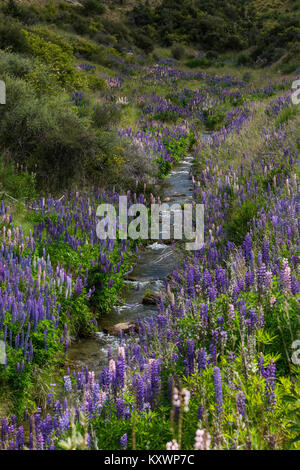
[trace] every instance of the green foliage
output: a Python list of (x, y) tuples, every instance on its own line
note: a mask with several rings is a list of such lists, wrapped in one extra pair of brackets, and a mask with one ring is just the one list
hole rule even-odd
[(174, 164), (184, 157), (192, 147), (195, 142), (194, 134), (191, 131), (185, 138), (184, 136), (177, 140), (173, 139), (166, 139), (163, 141), (167, 151), (172, 156), (174, 160), (172, 163), (167, 160), (163, 160), (162, 158), (159, 158), (158, 161), (160, 168), (160, 172), (161, 176), (166, 177), (171, 170)]
[(275, 122), (275, 124), (276, 128), (277, 128), (288, 122), (290, 120), (296, 117), (299, 113), (299, 111), (298, 106), (292, 105), (287, 107), (286, 107), (280, 111), (280, 112)]
[(198, 68), (196, 67), (206, 68), (210, 67), (212, 65), (212, 61), (210, 59), (203, 57), (201, 58), (197, 58), (191, 59), (185, 62), (185, 65), (190, 68)]
[(252, 219), (256, 216), (258, 209), (258, 203), (247, 200), (240, 207), (232, 206), (230, 210), (229, 219), (225, 226), (226, 231), (228, 236), (228, 239), (239, 245), (242, 243), (249, 229), (249, 224)]
[(175, 60), (180, 60), (184, 58), (186, 51), (185, 53), (185, 48), (183, 45), (179, 44), (175, 44), (172, 48), (171, 51), (173, 58), (177, 59)]
[(240, 53), (237, 57), (236, 60), (236, 64), (239, 66), (247, 66), (251, 64), (251, 59), (248, 55), (244, 53)]
[(75, 338), (89, 336), (97, 330), (94, 315), (86, 303), (86, 292), (84, 288), (80, 295), (74, 298), (66, 300), (62, 302), (62, 311), (66, 313), (68, 322), (70, 326), (70, 332)]
[(24, 34), (22, 30), (22, 25), (18, 22), (14, 20), (7, 18), (0, 14), (0, 49), (11, 49), (16, 52), (25, 52), (26, 48)]
[(116, 106), (112, 105), (103, 105), (97, 104), (94, 109), (92, 116), (93, 121), (94, 125), (98, 128), (106, 128), (106, 129), (113, 124), (117, 123), (119, 120), (121, 116), (120, 115), (120, 111)]
[(1, 130), (0, 145), (10, 150), (16, 163), (26, 165), (29, 170), (36, 172), (38, 185), (45, 185), (52, 188), (61, 189), (67, 186), (82, 175), (88, 159), (97, 153), (97, 137), (91, 128), (88, 120), (79, 117), (76, 112), (67, 102), (59, 97), (43, 100), (39, 100), (30, 86), (23, 81), (7, 78), (7, 105), (0, 109), (2, 119), (0, 125)]
[(34, 200), (37, 197), (36, 188), (35, 174), (31, 174), (24, 170), (16, 170), (13, 166), (11, 162), (5, 162), (4, 159), (0, 158), (0, 192), (3, 191), (8, 194), (12, 197), (16, 199), (21, 199), (25, 198), (30, 200)]
[(290, 74), (296, 71), (300, 66), (300, 62), (296, 62), (291, 64), (285, 65), (283, 66), (281, 70), (282, 70), (282, 73), (286, 74)]
[(205, 120), (205, 124), (208, 130), (216, 130), (220, 129), (224, 121), (226, 115), (225, 111), (219, 110), (205, 110), (204, 109), (203, 114)]
[[(134, 427), (136, 439), (136, 449), (139, 450), (145, 449), (158, 450), (162, 448), (162, 444), (171, 440), (172, 436), (170, 429), (169, 416), (169, 409), (159, 408), (153, 411), (137, 413), (129, 419), (121, 419), (117, 418), (115, 409), (113, 407), (104, 411), (110, 416), (109, 424), (103, 415), (93, 421), (93, 429), (98, 440), (98, 445), (101, 449), (120, 450), (120, 439), (126, 432), (128, 437), (128, 450), (132, 449), (132, 432)], [(133, 400), (129, 395), (126, 402), (130, 405)]]
[[(272, 307), (266, 301), (264, 307), (264, 312), (265, 328), (271, 336), (276, 336), (276, 340), (269, 345), (264, 347), (264, 353), (273, 354), (280, 354), (280, 358), (277, 362), (278, 375), (289, 375), (291, 364), (291, 345), (299, 330), (299, 320), (297, 300), (294, 298), (285, 299), (279, 288), (279, 280), (273, 290), (273, 294), (276, 301)], [(252, 305), (256, 305), (254, 301)]]
[(105, 9), (104, 5), (98, 0), (85, 0), (83, 6), (84, 6), (83, 13), (83, 14), (88, 15), (95, 13), (99, 15), (101, 15), (104, 13)]
[(71, 89), (83, 88), (87, 86), (87, 80), (85, 75), (76, 70), (73, 64), (73, 50), (70, 45), (64, 44), (64, 46), (52, 43), (42, 38), (39, 34), (33, 33), (23, 30), (27, 47), (33, 56), (38, 57), (43, 62), (52, 67), (51, 70), (59, 83)]

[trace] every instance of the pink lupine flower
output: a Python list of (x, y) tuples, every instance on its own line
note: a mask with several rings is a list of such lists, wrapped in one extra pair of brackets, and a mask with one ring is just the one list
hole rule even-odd
[(125, 348), (122, 346), (118, 348), (118, 356), (124, 358), (125, 360)]
[(183, 400), (184, 406), (184, 410), (185, 412), (189, 411), (189, 407), (188, 407), (190, 399), (190, 391), (186, 389), (183, 389), (181, 393), (182, 393)]
[(235, 318), (235, 314), (234, 307), (232, 304), (229, 304), (228, 314), (228, 318), (230, 322), (234, 322)]
[(288, 261), (285, 257), (282, 262), (282, 267), (280, 275), (280, 278), (284, 291), (288, 292), (291, 291), (291, 270), (288, 264)]
[(115, 376), (116, 370), (116, 365), (114, 359), (110, 359), (109, 364), (109, 370), (112, 375)]
[(172, 441), (167, 443), (166, 445), (166, 449), (169, 450), (179, 450), (179, 446), (176, 440), (174, 438)]
[(211, 442), (211, 438), (208, 432), (205, 430), (198, 429), (196, 432), (195, 439), (194, 449), (197, 450), (209, 450)]

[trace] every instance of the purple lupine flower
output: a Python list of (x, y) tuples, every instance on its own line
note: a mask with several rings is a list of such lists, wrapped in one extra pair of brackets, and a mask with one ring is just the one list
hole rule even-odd
[(275, 386), (276, 365), (272, 360), (269, 365), (267, 367), (265, 371), (265, 377), (266, 383), (265, 390), (267, 401), (269, 405), (268, 409), (269, 411), (273, 411), (276, 402), (274, 390)]
[(117, 418), (120, 419), (124, 417), (124, 411), (125, 407), (124, 400), (121, 398), (117, 398), (116, 400), (116, 404)]
[(262, 243), (262, 262), (268, 267), (270, 260), (269, 243), (268, 239), (265, 238)]
[(198, 419), (201, 420), (203, 419), (204, 408), (202, 404), (201, 406), (198, 407), (197, 414)]
[(212, 342), (209, 347), (209, 351), (211, 356), (211, 362), (215, 365), (217, 364), (217, 360), (216, 349), (215, 345)]
[(222, 385), (220, 369), (216, 366), (214, 369), (214, 386), (215, 396), (216, 410), (219, 417), (221, 416), (223, 409), (223, 398)]
[(243, 392), (239, 392), (236, 399), (237, 407), (238, 411), (240, 414), (240, 415), (244, 417), (246, 414), (246, 410), (245, 395)]
[(127, 433), (125, 433), (120, 439), (120, 449), (122, 450), (126, 450), (127, 448), (128, 439), (127, 437)]
[(65, 375), (67, 376), (64, 376), (64, 388), (66, 392), (71, 392), (72, 390), (72, 385), (71, 380), (69, 375)]
[(206, 367), (206, 352), (204, 348), (201, 348), (199, 352), (198, 353), (198, 371), (199, 375), (201, 374), (202, 370), (204, 370)]
[(144, 383), (142, 378), (140, 377), (139, 376), (136, 380), (136, 402), (138, 410), (143, 408), (144, 398)]

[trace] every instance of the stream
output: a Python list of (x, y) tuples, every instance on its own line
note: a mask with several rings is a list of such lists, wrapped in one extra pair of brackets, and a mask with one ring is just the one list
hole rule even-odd
[[(167, 241), (159, 240), (154, 242), (150, 240), (148, 244), (139, 248), (137, 262), (133, 271), (125, 282), (129, 288), (126, 292), (124, 303), (113, 307), (110, 313), (99, 320), (100, 331), (90, 338), (81, 339), (71, 344), (68, 353), (69, 360), (76, 369), (88, 366), (91, 371), (100, 372), (108, 363), (108, 351), (110, 347), (112, 354), (116, 351), (120, 343), (120, 337), (106, 333), (110, 328), (119, 323), (135, 322), (140, 317), (149, 317), (155, 315), (157, 311), (157, 305), (148, 305), (141, 303), (146, 293), (155, 293), (165, 292), (164, 279), (178, 266), (180, 259), (180, 253), (175, 247), (175, 243), (171, 244)], [(193, 161), (193, 156), (188, 156), (175, 166), (166, 179), (164, 193), (164, 197), (167, 201), (161, 200), (169, 206), (175, 203), (181, 204), (193, 201), (193, 185), (191, 177), (191, 169)], [(173, 221), (171, 216), (171, 228)]]

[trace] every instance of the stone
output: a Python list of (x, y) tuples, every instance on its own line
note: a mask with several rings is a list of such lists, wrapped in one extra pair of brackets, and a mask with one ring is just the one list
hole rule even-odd
[(118, 336), (120, 333), (121, 331), (124, 335), (125, 334), (131, 333), (130, 332), (133, 327), (136, 332), (137, 330), (137, 325), (133, 322), (122, 322), (124, 323), (119, 323), (107, 328), (103, 329), (104, 332), (114, 336)]
[(175, 200), (169, 197), (165, 197), (167, 198), (164, 198), (162, 202), (165, 203), (172, 202)]
[(146, 305), (156, 305), (160, 300), (162, 294), (160, 293), (162, 292), (147, 292), (143, 298), (142, 303)]

